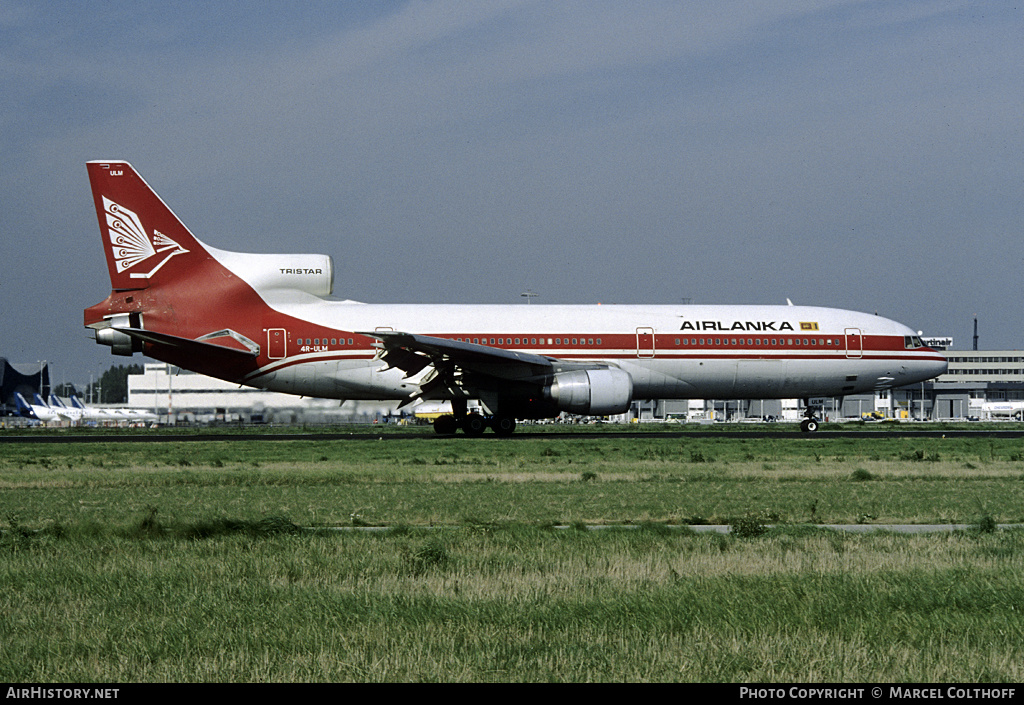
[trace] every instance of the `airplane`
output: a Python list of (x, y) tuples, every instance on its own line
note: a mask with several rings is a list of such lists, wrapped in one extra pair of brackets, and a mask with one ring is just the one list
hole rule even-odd
[[(634, 400), (707, 398), (730, 399), (802, 398), (808, 402), (801, 430), (817, 431), (821, 407), (813, 399), (862, 393), (920, 382), (945, 372), (945, 356), (924, 345), (918, 332), (885, 317), (831, 308), (784, 305), (531, 305), (368, 304), (332, 298), (334, 271), (331, 256), (312, 254), (253, 254), (220, 250), (197, 239), (127, 161), (103, 160), (86, 162), (112, 289), (107, 299), (84, 310), (84, 324), (116, 355), (141, 354), (203, 374), (260, 389), (322, 398), (400, 401), (400, 407), (422, 401), (449, 401), (453, 410), (432, 423), (437, 434), (481, 435), (489, 427), (500, 436), (512, 435), (518, 420), (552, 418), (564, 413), (603, 416), (627, 412)], [(469, 411), (470, 400), (480, 404), (483, 413)]]
[(33, 395), (33, 402), (29, 403), (19, 391), (15, 395), (17, 408), (21, 416), (28, 418), (33, 418), (41, 422), (46, 425), (52, 422), (59, 422), (63, 419), (56, 411), (48, 406), (37, 393)]
[(137, 422), (154, 421), (159, 418), (156, 414), (139, 409), (129, 408), (110, 408), (86, 407), (75, 394), (70, 397), (72, 404), (72, 409), (79, 411), (82, 418), (86, 420), (106, 422), (118, 422), (122, 421)]
[(88, 407), (80, 400), (76, 394), (72, 394), (70, 398), (72, 406), (72, 408), (79, 409), (86, 420), (105, 420), (106, 416), (103, 412), (104, 410), (93, 407)]
[(62, 419), (74, 424), (78, 423), (86, 417), (85, 410), (74, 407), (69, 407), (54, 394), (50, 394), (48, 407)]

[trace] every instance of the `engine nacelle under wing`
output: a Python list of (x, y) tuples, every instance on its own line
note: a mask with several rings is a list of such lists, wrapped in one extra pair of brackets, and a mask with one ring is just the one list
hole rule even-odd
[(600, 416), (624, 413), (630, 408), (633, 389), (632, 379), (627, 372), (615, 368), (601, 369), (575, 370), (556, 374), (552, 382), (544, 390), (545, 397), (551, 401), (558, 410), (583, 415), (595, 415)]

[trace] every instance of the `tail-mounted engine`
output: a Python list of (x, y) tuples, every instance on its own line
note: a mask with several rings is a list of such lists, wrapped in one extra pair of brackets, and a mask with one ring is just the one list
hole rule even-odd
[(320, 297), (330, 296), (333, 288), (333, 260), (329, 255), (307, 254), (259, 254), (230, 252), (206, 246), (212, 255), (222, 264), (245, 281), (259, 293), (265, 294), (273, 290), (296, 290)]
[(141, 340), (132, 337), (118, 330), (118, 328), (140, 328), (140, 313), (126, 313), (112, 316), (108, 319), (111, 327), (100, 328), (95, 331), (95, 339), (98, 344), (110, 346), (113, 355), (130, 356), (137, 352), (142, 352), (143, 344)]

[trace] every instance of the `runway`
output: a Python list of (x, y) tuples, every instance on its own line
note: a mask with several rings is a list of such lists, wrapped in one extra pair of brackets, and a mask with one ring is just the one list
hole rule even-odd
[(134, 443), (271, 441), (412, 440), (432, 442), (480, 440), (513, 444), (517, 440), (561, 439), (614, 440), (663, 438), (784, 439), (814, 441), (846, 438), (853, 439), (932, 438), (1024, 438), (1024, 425), (1015, 424), (1007, 429), (933, 429), (917, 428), (878, 430), (837, 431), (825, 430), (810, 434), (783, 430), (706, 430), (653, 431), (633, 430), (613, 431), (576, 429), (569, 431), (530, 431), (526, 425), (510, 437), (499, 437), (492, 433), (470, 438), (460, 433), (454, 436), (442, 436), (435, 434), (428, 428), (415, 431), (398, 431), (391, 427), (369, 428), (348, 432), (290, 432), (192, 433), (168, 430), (143, 431), (134, 433), (82, 432), (41, 431), (37, 433), (0, 433), (0, 443)]
[[(860, 533), (887, 532), (901, 534), (937, 533), (976, 530), (978, 525), (966, 524), (801, 524), (798, 526), (850, 533)], [(703, 525), (658, 525), (666, 529), (688, 530), (695, 533), (712, 534), (730, 534), (733, 526), (726, 524)], [(340, 527), (301, 527), (305, 531), (330, 533), (335, 532), (387, 532), (394, 528), (389, 526), (344, 526)], [(555, 525), (551, 530), (565, 530), (582, 528), (588, 531), (613, 530), (638, 530), (646, 527), (636, 524), (589, 524), (581, 526)], [(420, 529), (441, 530), (466, 528), (461, 525), (434, 525), (427, 527), (416, 527)], [(995, 528), (1000, 531), (1024, 528), (1024, 524), (998, 524)], [(764, 527), (771, 530), (777, 526), (768, 524)]]

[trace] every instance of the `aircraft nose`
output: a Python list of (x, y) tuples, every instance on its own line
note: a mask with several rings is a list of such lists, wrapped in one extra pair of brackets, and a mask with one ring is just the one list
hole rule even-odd
[(939, 358), (930, 358), (912, 363), (911, 368), (911, 374), (920, 381), (931, 379), (947, 372), (948, 362), (943, 356)]
[(908, 361), (901, 365), (896, 375), (896, 385), (901, 386), (929, 380), (946, 372), (948, 363), (944, 357), (937, 357), (931, 356), (927, 358)]

